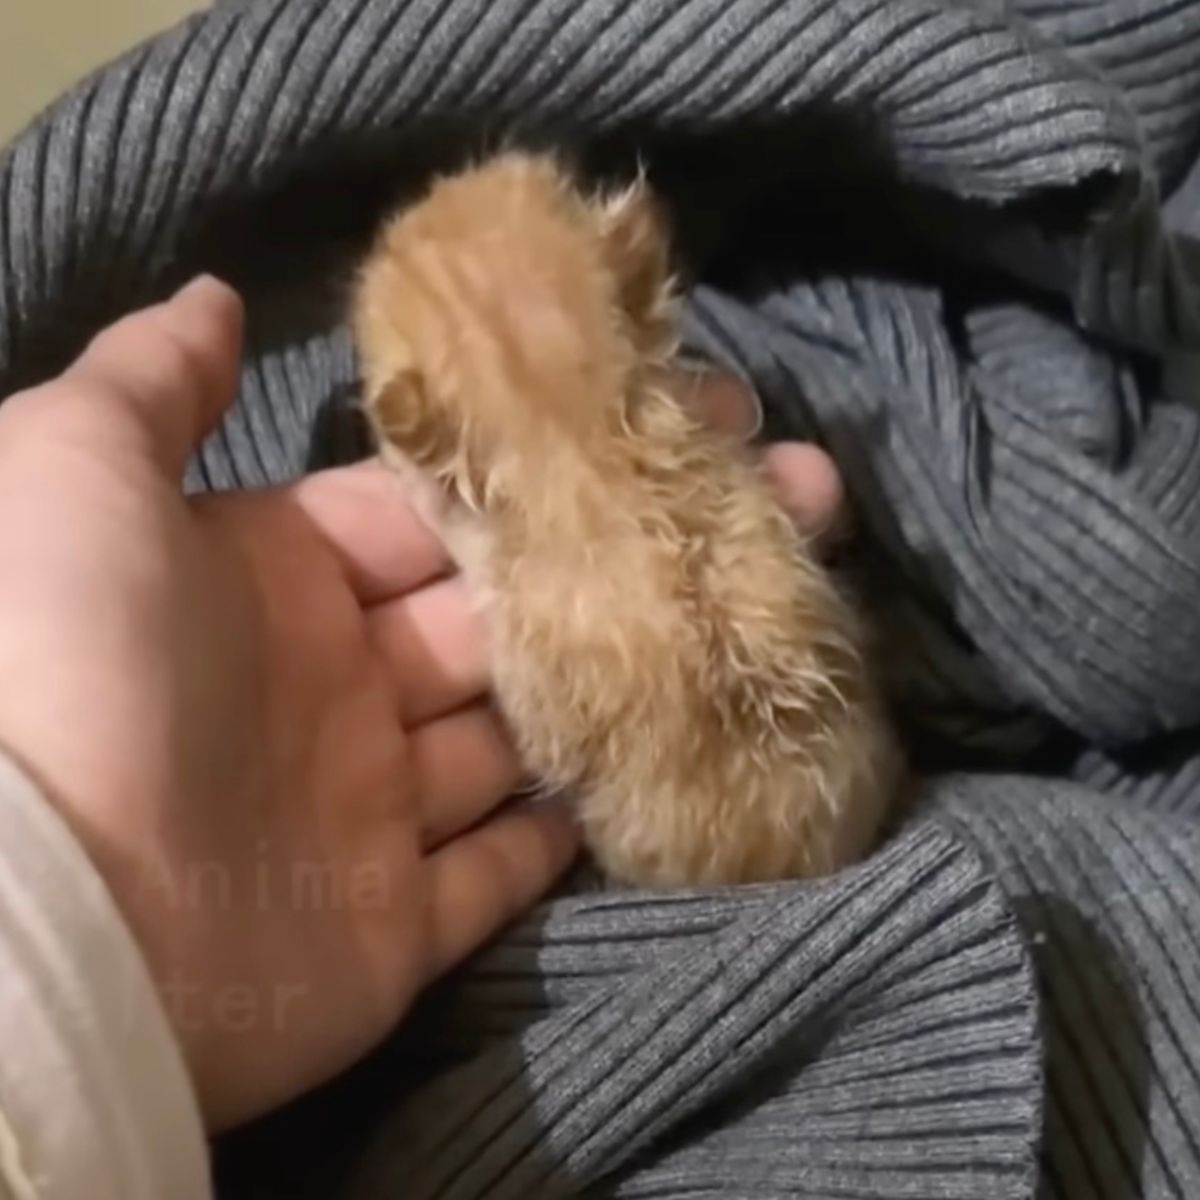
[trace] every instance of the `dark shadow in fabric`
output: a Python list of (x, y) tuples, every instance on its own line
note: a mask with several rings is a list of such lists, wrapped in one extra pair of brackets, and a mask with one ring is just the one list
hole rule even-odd
[(309, 436), (306, 471), (311, 472), (352, 464), (370, 456), (372, 449), (370, 432), (359, 406), (357, 396), (353, 390), (341, 389), (329, 396), (318, 408)]
[(1138, 1200), (1143, 1194), (1144, 1158), (1150, 1151), (1147, 1141), (1147, 1107), (1153, 1070), (1146, 1034), (1147, 1023), (1134, 981), (1122, 966), (1122, 954), (1086, 915), (1063, 899), (1029, 895), (1012, 900), (1036, 964), (1045, 1026), (1047, 1096), (1039, 1200), (1086, 1193), (1107, 1200)]

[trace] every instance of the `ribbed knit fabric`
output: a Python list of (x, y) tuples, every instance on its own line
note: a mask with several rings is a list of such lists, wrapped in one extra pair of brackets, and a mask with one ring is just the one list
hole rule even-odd
[(357, 372), (340, 314), (354, 257), (386, 203), (474, 145), (512, 132), (566, 143), (597, 170), (641, 154), (672, 203), (690, 289), (688, 345), (752, 378), (767, 404), (769, 433), (817, 437), (837, 455), (859, 513), (862, 545), (848, 564), (878, 624), (892, 689), (925, 781), (885, 846), (864, 865), (819, 885), (656, 897), (608, 892), (582, 877), (434, 994), (393, 1044), (338, 1086), (223, 1147), (226, 1196), (279, 1198), (778, 1197), (933, 1200), (1195, 1200), (1200, 1190), (1200, 244), (1200, 2), (1182, 0), (236, 0), (140, 48), (67, 95), (0, 160), (0, 395), (55, 369), (102, 323), (202, 267), (230, 276), (251, 303), (251, 348), (238, 410), (192, 466), (192, 488), (271, 482), (358, 452), (348, 412)]
[[(814, 890), (781, 888), (718, 896), (614, 896), (567, 901), (481, 959), (430, 1033), (467, 1062), (415, 1097), (385, 1128), (379, 1154), (356, 1195), (469, 1197), (567, 1196), (619, 1172), (619, 1195), (859, 1195), (898, 1197), (912, 1194), (914, 1168), (923, 1195), (1028, 1196), (1040, 1098), (1033, 979), (1009, 914), (973, 857), (938, 830), (902, 838), (874, 864)], [(412, 1157), (394, 1151), (410, 1137), (417, 1140)], [(741, 1120), (714, 1120), (714, 1114), (741, 1110)]]

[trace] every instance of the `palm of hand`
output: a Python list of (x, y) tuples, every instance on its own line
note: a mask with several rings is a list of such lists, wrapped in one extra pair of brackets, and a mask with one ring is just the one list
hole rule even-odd
[[(573, 857), (575, 835), (564, 815), (550, 808), (490, 815), (518, 781), (519, 770), (499, 722), (485, 704), (486, 670), (481, 637), (441, 548), (412, 514), (392, 479), (372, 466), (324, 474), (287, 489), (185, 502), (174, 480), (190, 433), (171, 451), (169, 431), (147, 436), (109, 389), (110, 363), (147, 357), (145, 316), (106, 334), (64, 381), (11, 401), (0, 412), (0, 549), (8, 566), (0, 594), (0, 660), (12, 685), (0, 699), (0, 737), (44, 788), (97, 863), (141, 945), (182, 1042), (210, 1123), (221, 1127), (268, 1108), (329, 1077), (387, 1034), (420, 988), (538, 896)], [(191, 339), (226, 372), (236, 361), (236, 309), (209, 298), (205, 309), (170, 336)], [(163, 406), (199, 390), (198, 411), (229, 388), (169, 349), (150, 365)], [(150, 315), (161, 324), (178, 318), (165, 308)]]
[[(311, 477), (290, 488), (185, 502), (177, 484), (187, 459), (232, 399), (239, 369), (241, 309), (233, 293), (208, 281), (105, 332), (65, 376), (0, 408), (0, 744), (28, 771), (89, 853), (136, 937), (177, 1031), (209, 1126), (224, 1127), (284, 1102), (348, 1065), (395, 1026), (417, 992), (543, 894), (574, 857), (577, 836), (566, 814), (550, 805), (502, 810), (521, 772), (500, 721), (486, 702), (487, 664), (481, 632), (441, 547), (408, 507), (393, 478), (371, 465)], [(838, 513), (837, 473), (819, 450), (795, 445), (769, 449), (765, 463), (797, 521), (815, 533)], [(715, 423), (746, 430), (745, 394), (717, 383), (696, 397)]]

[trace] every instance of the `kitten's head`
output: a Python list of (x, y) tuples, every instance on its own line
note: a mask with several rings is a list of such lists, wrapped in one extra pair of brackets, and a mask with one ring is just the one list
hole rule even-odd
[(675, 349), (675, 308), (665, 224), (649, 190), (642, 179), (617, 194), (588, 197), (551, 158), (508, 153), (476, 168), (436, 183), (427, 198), (389, 222), (361, 274), (353, 313), (363, 369), (366, 407), (378, 437), (475, 506), (485, 501), (501, 479), (526, 474), (548, 455), (567, 448), (583, 456), (599, 454), (623, 428), (638, 376), (664, 364)]

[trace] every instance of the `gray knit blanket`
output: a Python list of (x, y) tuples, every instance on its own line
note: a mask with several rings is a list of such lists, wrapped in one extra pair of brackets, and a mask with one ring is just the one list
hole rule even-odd
[(0, 158), (0, 395), (56, 369), (102, 323), (206, 267), (244, 289), (253, 321), (239, 408), (192, 466), (192, 488), (260, 485), (359, 454), (354, 359), (341, 318), (349, 272), (381, 209), (469, 151), (507, 137), (553, 141), (599, 173), (643, 157), (673, 206), (689, 282), (688, 345), (751, 378), (766, 401), (770, 434), (817, 438), (841, 463), (858, 515), (860, 542), (849, 562), (884, 633), (891, 689), (923, 778), (916, 799), (869, 862), (823, 883), (694, 894), (630, 895), (580, 877), (432, 996), (388, 1048), (330, 1090), (218, 1149), (227, 1196), (380, 1200), (521, 1200), (572, 1196), (896, 1200), (1198, 1200), (1200, 1188), (1200, 242), (1200, 2), (1196, 0), (247, 0), (219, 5), (108, 67), (63, 98)]

